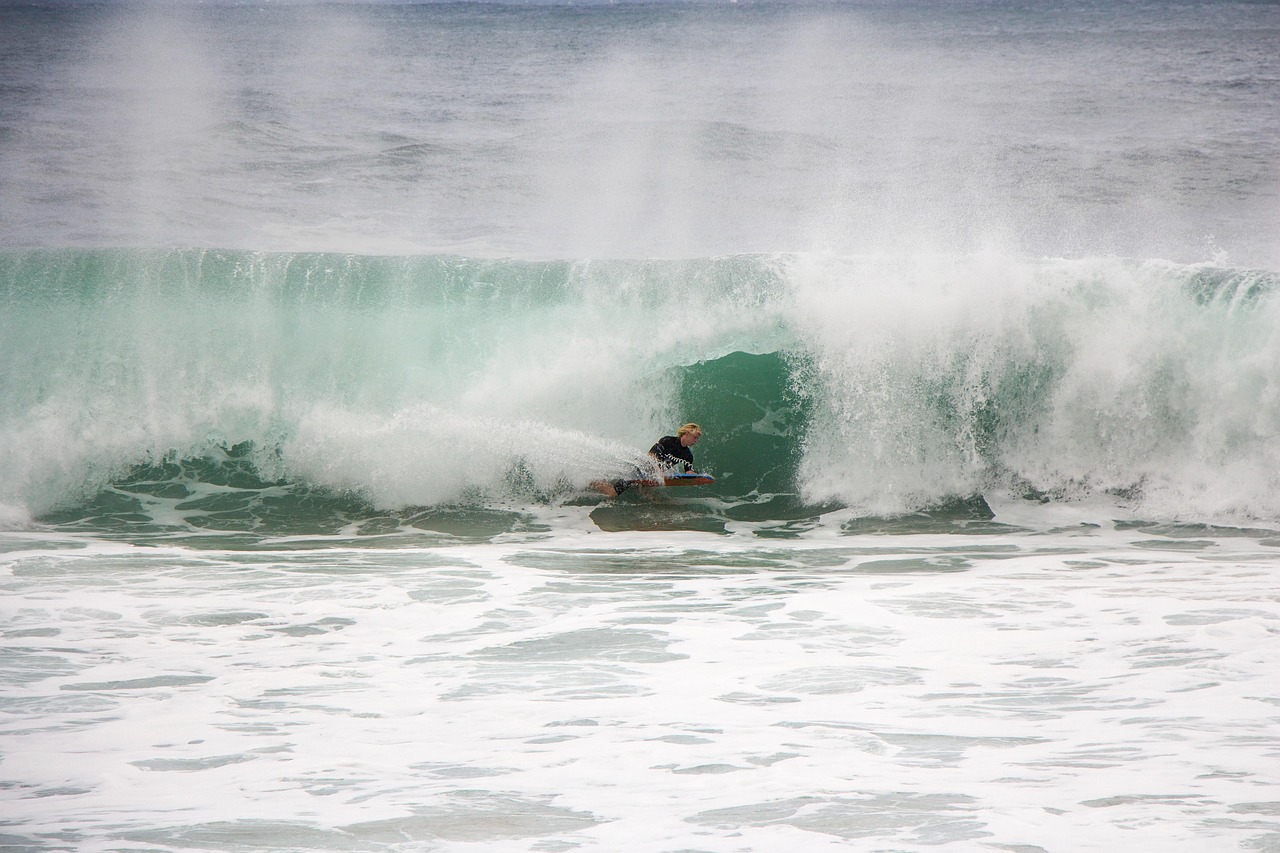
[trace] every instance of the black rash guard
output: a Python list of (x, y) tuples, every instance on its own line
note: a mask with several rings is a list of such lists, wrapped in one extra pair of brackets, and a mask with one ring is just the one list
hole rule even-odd
[[(693, 471), (693, 458), (691, 450), (683, 445), (677, 436), (664, 436), (650, 448), (649, 453), (654, 456), (661, 465), (667, 468), (678, 469), (682, 467), (685, 472)], [(638, 481), (651, 477), (636, 466), (634, 473), (635, 479), (618, 479), (610, 482), (615, 491), (615, 496), (619, 495), (633, 486)]]
[(690, 449), (681, 444), (680, 439), (675, 436), (664, 436), (653, 445), (649, 452), (664, 466), (678, 468), (682, 465), (685, 472), (692, 472), (694, 463), (692, 453)]

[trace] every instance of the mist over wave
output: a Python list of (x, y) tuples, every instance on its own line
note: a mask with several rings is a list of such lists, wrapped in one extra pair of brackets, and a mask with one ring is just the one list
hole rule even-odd
[(876, 3), (368, 4), (37, 4), (0, 7), (0, 54), (8, 86), (0, 126), (0, 192), (6, 203), (0, 246), (193, 246), (264, 250), (539, 258), (712, 256), (766, 252), (967, 254), (988, 249), (1028, 257), (1159, 257), (1198, 263), (1225, 251), (1230, 264), (1280, 269), (1274, 222), (1280, 214), (1280, 63), (1274, 49), (1280, 27), (1273, 4), (1190, 4), (1146, 0), (1127, 4)]
[(1147, 512), (1173, 518), (1277, 518), (1280, 333), (1274, 273), (1123, 259), (1052, 260), (1001, 256), (743, 256), (675, 261), (499, 262), (448, 256), (381, 257), (212, 251), (41, 250), (0, 253), (0, 279), (9, 282), (0, 334), (8, 375), (0, 401), (0, 502), (35, 513), (87, 499), (140, 465), (195, 459), (245, 446), (256, 476), (362, 495), (377, 507), (405, 507), (474, 498), (551, 499), (581, 492), (592, 479), (627, 471), (655, 438), (690, 418), (708, 429), (698, 462), (718, 474), (717, 494), (733, 500), (790, 492), (811, 503), (836, 502), (870, 514), (894, 514), (997, 489), (1055, 500), (1118, 492)]

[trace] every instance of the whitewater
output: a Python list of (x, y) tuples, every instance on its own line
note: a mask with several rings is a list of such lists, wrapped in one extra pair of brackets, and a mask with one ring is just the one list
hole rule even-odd
[[(918, 2), (897, 3), (0, 4), (0, 849), (20, 851), (878, 851), (1280, 851), (1280, 241), (1280, 7), (1270, 4)], [(694, 456), (715, 485), (600, 496), (589, 483), (644, 467), (651, 442), (692, 419), (705, 430)]]

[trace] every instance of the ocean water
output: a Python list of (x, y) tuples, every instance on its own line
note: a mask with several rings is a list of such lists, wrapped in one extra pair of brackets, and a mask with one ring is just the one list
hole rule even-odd
[[(0, 846), (13, 851), (928, 851), (1280, 851), (1280, 50), (1280, 7), (1273, 3), (915, 2), (892, 3), (170, 4), (41, 2), (0, 5)], [(718, 479), (710, 488), (636, 490), (608, 501), (588, 484), (632, 470), (654, 439), (690, 419), (705, 427), (695, 458)]]

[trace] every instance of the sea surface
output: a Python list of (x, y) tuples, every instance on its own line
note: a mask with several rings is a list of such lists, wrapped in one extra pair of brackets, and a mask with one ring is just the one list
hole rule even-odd
[[(1273, 2), (920, 0), (819, 3), (0, 3), (0, 851), (349, 851), (717, 853), (959, 851), (1280, 851), (1280, 6)], [(598, 495), (589, 484), (643, 468), (650, 443), (689, 420), (705, 429), (694, 455), (715, 485)]]

